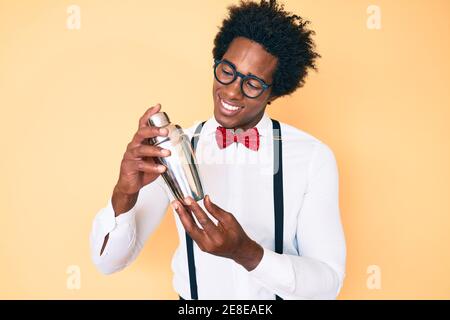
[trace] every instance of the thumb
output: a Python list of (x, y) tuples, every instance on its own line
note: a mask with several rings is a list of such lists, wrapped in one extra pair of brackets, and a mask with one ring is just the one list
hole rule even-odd
[(206, 195), (204, 199), (204, 203), (205, 207), (208, 211), (216, 220), (220, 221), (222, 220), (225, 213), (225, 211), (223, 210), (211, 201), (209, 195)]

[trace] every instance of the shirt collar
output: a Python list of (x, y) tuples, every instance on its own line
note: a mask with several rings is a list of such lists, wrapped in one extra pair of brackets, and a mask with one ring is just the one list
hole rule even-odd
[[(255, 127), (258, 129), (258, 132), (261, 137), (266, 137), (270, 132), (272, 127), (271, 125), (271, 121), (267, 114), (265, 112), (260, 120)], [(206, 122), (202, 131), (202, 134), (204, 131), (204, 134), (208, 135), (215, 134), (217, 127), (221, 125), (216, 121), (215, 117), (213, 116)]]

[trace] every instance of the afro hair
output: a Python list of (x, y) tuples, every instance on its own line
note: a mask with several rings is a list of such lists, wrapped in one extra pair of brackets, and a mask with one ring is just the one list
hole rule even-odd
[(293, 93), (296, 89), (303, 86), (309, 69), (317, 70), (315, 62), (320, 56), (315, 50), (315, 44), (312, 38), (314, 31), (308, 29), (309, 21), (305, 20), (299, 16), (285, 11), (283, 4), (278, 4), (276, 0), (262, 0), (258, 2), (241, 0), (240, 5), (229, 6), (229, 16), (224, 20), (214, 41), (213, 55), (214, 59), (222, 59), (230, 44), (235, 37), (244, 37), (258, 43), (269, 53), (279, 59), (273, 78), (272, 96), (279, 97)]

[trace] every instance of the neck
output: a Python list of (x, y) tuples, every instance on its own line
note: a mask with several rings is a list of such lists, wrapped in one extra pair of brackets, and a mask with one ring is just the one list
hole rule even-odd
[(238, 126), (232, 129), (235, 129), (233, 130), (241, 129), (245, 131), (256, 126), (260, 121), (264, 115), (264, 110), (253, 119), (249, 122), (243, 125)]

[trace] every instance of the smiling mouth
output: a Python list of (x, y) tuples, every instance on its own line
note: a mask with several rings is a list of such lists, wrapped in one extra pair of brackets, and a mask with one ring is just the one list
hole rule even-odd
[(229, 102), (223, 99), (219, 96), (218, 96), (222, 109), (226, 114), (231, 115), (236, 113), (240, 111), (243, 107)]
[(220, 101), (222, 105), (226, 110), (231, 111), (236, 111), (242, 108), (238, 106), (234, 106), (228, 103), (221, 99)]

